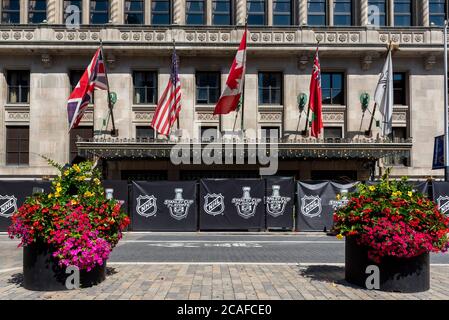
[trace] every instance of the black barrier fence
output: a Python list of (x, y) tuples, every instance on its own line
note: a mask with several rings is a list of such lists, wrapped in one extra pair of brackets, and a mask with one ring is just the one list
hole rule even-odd
[(294, 218), (295, 186), (295, 182), (293, 177), (268, 177), (266, 180), (266, 195), (265, 200), (266, 222), (266, 228), (269, 229), (293, 230), (294, 226)]
[(11, 217), (14, 212), (20, 207), (28, 196), (32, 195), (33, 191), (38, 191), (38, 189), (32, 190), (35, 188), (43, 189), (44, 192), (48, 192), (50, 189), (51, 183), (47, 181), (22, 180), (18, 181), (11, 181), (0, 181), (0, 231), (6, 232), (11, 222)]
[(170, 181), (148, 182), (138, 181), (132, 182), (132, 208), (131, 212), (132, 228), (135, 231), (197, 231), (197, 193), (196, 182), (188, 181), (180, 181), (178, 182)]
[(200, 230), (265, 230), (265, 211), (263, 202), (265, 194), (265, 181), (260, 179), (238, 179), (234, 180), (224, 179), (204, 179), (200, 181), (200, 224), (199, 226)]

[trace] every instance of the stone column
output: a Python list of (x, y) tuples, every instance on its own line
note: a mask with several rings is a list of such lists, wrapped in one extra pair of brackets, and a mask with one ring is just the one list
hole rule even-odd
[(152, 24), (151, 17), (151, 5), (152, 7), (151, 1), (146, 1), (144, 5), (144, 22), (147, 26), (148, 25)]
[(334, 0), (331, 0), (327, 1), (327, 7), (328, 17), (328, 21), (327, 21), (329, 26), (333, 26), (334, 24)]
[(28, 22), (28, 8), (29, 10), (28, 4), (29, 6), (28, 0), (20, 0), (20, 6), (21, 10), (20, 11), (20, 23), (23, 24), (27, 24)]
[(299, 21), (299, 25), (305, 25), (308, 23), (307, 14), (307, 0), (297, 0), (299, 12), (298, 13)]
[(174, 0), (173, 7), (173, 22), (174, 24), (183, 25), (185, 24), (185, 0)]
[(81, 23), (86, 24), (90, 24), (90, 1), (88, 0), (83, 0), (82, 5), (82, 19)]
[(421, 4), (420, 2), (421, 8), (421, 13), (422, 25), (425, 27), (429, 27), (430, 25), (430, 19), (429, 4), (429, 0), (421, 0)]
[(244, 25), (245, 23), (245, 22), (247, 11), (246, 1), (244, 0), (236, 0), (236, 24), (239, 25)]
[(267, 17), (266, 21), (266, 25), (271, 26), (273, 25), (273, 1), (271, 0), (266, 0), (267, 4), (266, 13)]
[(48, 24), (53, 24), (57, 23), (56, 18), (57, 20), (57, 13), (56, 15), (57, 7), (56, 0), (47, 0), (47, 20)]
[(123, 24), (124, 22), (124, 0), (111, 0), (110, 7), (110, 21), (112, 21), (112, 24)]
[(388, 14), (387, 12), (388, 21), (387, 25), (392, 26), (394, 26), (394, 0), (388, 0)]
[(205, 24), (208, 25), (212, 25), (212, 0), (206, 0), (205, 3)]
[(360, 0), (360, 25), (362, 26), (366, 26), (368, 23), (368, 0)]

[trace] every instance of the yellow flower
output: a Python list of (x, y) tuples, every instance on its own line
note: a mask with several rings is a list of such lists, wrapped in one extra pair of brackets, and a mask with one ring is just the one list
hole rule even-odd
[(57, 191), (54, 195), (55, 197), (59, 197), (60, 195)]
[(98, 178), (94, 178), (94, 183), (98, 185), (100, 184), (100, 180)]
[(395, 191), (397, 192), (393, 192), (392, 195), (392, 196), (396, 197), (400, 197), (402, 194), (402, 192), (400, 191)]
[(86, 191), (84, 194), (85, 197), (91, 197), (95, 195), (95, 194), (89, 191)]
[(376, 190), (376, 186), (370, 186), (368, 189), (373, 192), (374, 191)]
[(340, 200), (341, 199), (341, 195), (339, 194), (337, 194), (336, 197), (337, 200)]
[(412, 197), (413, 196), (413, 192), (411, 191), (410, 191), (407, 193), (409, 197)]
[(77, 201), (75, 200), (71, 200), (71, 204), (73, 205), (76, 205), (77, 203)]
[(57, 188), (56, 186), (56, 192), (59, 193), (63, 190), (62, 189), (59, 185)]
[(51, 193), (49, 194), (48, 195), (48, 199), (51, 199), (53, 195)]
[(57, 187), (60, 187), (61, 185), (59, 181), (57, 184)]
[(339, 240), (340, 240), (344, 238), (345, 237), (341, 234), (339, 234), (335, 237)]
[(70, 170), (67, 170), (64, 172), (64, 176), (68, 176), (70, 172), (68, 171)]
[(81, 170), (77, 164), (75, 164), (74, 166), (73, 164), (73, 168), (78, 174)]

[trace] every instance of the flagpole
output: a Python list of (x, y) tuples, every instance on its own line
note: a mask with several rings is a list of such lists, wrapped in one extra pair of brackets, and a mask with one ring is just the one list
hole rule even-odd
[[(242, 139), (243, 137), (243, 128), (244, 124), (243, 111), (244, 99), (245, 83), (246, 65), (246, 61), (247, 47), (245, 50), (244, 60), (243, 65), (245, 69), (243, 73), (242, 80), (243, 82), (241, 95), (240, 100), (240, 110), (237, 111), (235, 115), (234, 126), (233, 131), (235, 131), (235, 126), (237, 121), (238, 115), (240, 111), (241, 117), (241, 127)], [(247, 28), (248, 12), (245, 19), (244, 32), (244, 34), (247, 30)]]
[(449, 110), (448, 105), (448, 43), (447, 39), (448, 33), (448, 21), (446, 16), (444, 27), (444, 86), (444, 141), (445, 149), (444, 147), (445, 153), (444, 161), (445, 173), (445, 182), (449, 181), (449, 137), (448, 118), (448, 114)]
[(109, 83), (107, 70), (106, 65), (106, 60), (103, 49), (103, 43), (101, 39), (100, 40), (100, 46), (103, 62), (104, 60), (105, 70), (105, 77), (107, 85), (107, 94), (108, 106), (111, 118), (112, 124), (113, 127), (111, 132), (111, 136), (117, 136), (117, 132), (116, 130), (114, 117), (112, 103), (111, 104), (111, 99)]
[[(307, 136), (308, 134), (309, 121), (310, 111), (310, 97), (309, 99), (308, 108), (307, 113), (305, 127), (303, 134)], [(315, 54), (316, 55), (319, 49), (319, 46), (320, 42), (321, 41), (317, 40), (317, 46)], [(315, 63), (313, 60), (313, 64)]]

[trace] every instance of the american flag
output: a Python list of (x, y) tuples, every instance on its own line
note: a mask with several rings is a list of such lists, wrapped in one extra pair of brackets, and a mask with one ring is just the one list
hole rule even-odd
[(96, 52), (87, 68), (80, 79), (78, 83), (69, 97), (67, 105), (69, 128), (69, 130), (78, 126), (91, 100), (95, 88), (104, 90), (108, 90), (108, 84), (105, 65), (101, 47)]
[(171, 127), (178, 117), (181, 107), (181, 85), (178, 72), (178, 59), (175, 48), (173, 51), (171, 65), (171, 74), (167, 86), (158, 102), (157, 106), (151, 125), (159, 134), (169, 135)]

